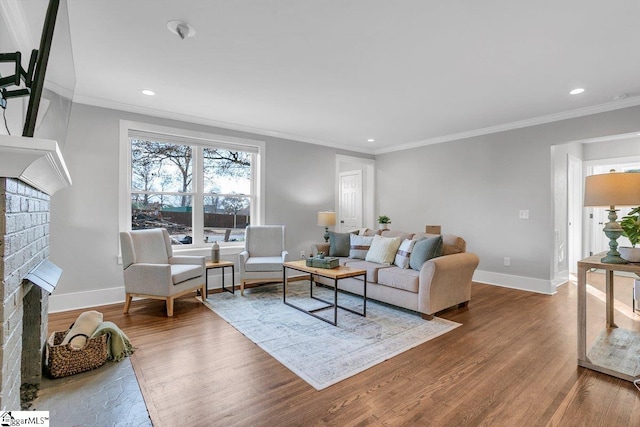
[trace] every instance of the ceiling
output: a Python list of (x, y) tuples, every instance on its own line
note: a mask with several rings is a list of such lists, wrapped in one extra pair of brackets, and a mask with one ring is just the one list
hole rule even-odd
[[(119, 0), (101, 1), (67, 0), (76, 76), (75, 102), (91, 104), (372, 153), (383, 152), (640, 104), (639, 2), (635, 0), (541, 0), (537, 1), (331, 0)], [(169, 20), (183, 20), (196, 28), (196, 36), (182, 40), (166, 28)], [(586, 90), (578, 96), (568, 92), (578, 86)], [(155, 90), (156, 96), (143, 96), (141, 89)]]

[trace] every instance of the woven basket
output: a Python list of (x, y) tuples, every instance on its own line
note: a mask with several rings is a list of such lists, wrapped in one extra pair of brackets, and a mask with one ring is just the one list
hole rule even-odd
[(97, 337), (88, 339), (86, 345), (80, 349), (74, 349), (68, 344), (60, 345), (69, 331), (62, 332), (54, 332), (49, 338), (46, 343), (46, 371), (51, 378), (58, 378), (67, 376), (94, 369), (103, 365), (107, 359), (107, 334)]

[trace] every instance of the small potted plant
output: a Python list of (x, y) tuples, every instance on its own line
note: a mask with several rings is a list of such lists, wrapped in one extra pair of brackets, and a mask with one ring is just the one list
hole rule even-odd
[(392, 223), (391, 222), (390, 218), (388, 216), (384, 215), (380, 215), (378, 218), (379, 229), (384, 230), (388, 228), (388, 224)]
[(623, 236), (627, 237), (633, 247), (622, 247), (618, 248), (622, 258), (630, 262), (640, 262), (640, 248), (636, 248), (636, 246), (640, 240), (640, 206), (632, 209), (627, 215), (623, 217), (620, 223), (623, 231)]

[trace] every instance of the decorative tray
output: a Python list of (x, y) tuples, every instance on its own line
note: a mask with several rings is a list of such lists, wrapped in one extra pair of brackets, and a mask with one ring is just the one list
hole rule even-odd
[(335, 268), (339, 266), (339, 258), (335, 257), (326, 257), (322, 258), (315, 257), (311, 258), (306, 258), (306, 266), (310, 267), (321, 268), (325, 268), (329, 269), (331, 268)]

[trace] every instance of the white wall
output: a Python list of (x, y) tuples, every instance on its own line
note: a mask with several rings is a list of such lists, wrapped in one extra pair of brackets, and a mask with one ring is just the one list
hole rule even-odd
[[(467, 240), (468, 250), (478, 254), (480, 263), (476, 276), (477, 280), (513, 287), (521, 287), (545, 293), (554, 293), (552, 257), (554, 245), (554, 221), (551, 146), (562, 143), (637, 131), (640, 127), (640, 106), (488, 135), (380, 155), (376, 157), (377, 185), (377, 210), (393, 218), (393, 228), (404, 230), (422, 230), (426, 224), (440, 224), (444, 233), (458, 234)], [(530, 220), (518, 219), (519, 210), (529, 210)], [(511, 266), (506, 268), (503, 264), (504, 257), (511, 257)]]
[[(265, 152), (266, 190), (265, 223), (287, 225), (287, 247), (293, 260), (299, 258), (301, 249), (308, 252), (312, 243), (322, 241), (323, 229), (315, 224), (318, 210), (333, 209), (335, 197), (335, 154), (359, 155), (326, 147), (156, 118), (74, 103), (63, 154), (73, 181), (73, 186), (56, 192), (51, 201), (51, 261), (63, 269), (62, 278), (51, 299), (52, 311), (122, 301), (124, 297), (121, 266), (116, 263), (119, 249), (118, 232), (118, 171), (119, 121), (123, 119), (211, 133), (263, 140), (266, 146)], [(236, 251), (225, 250), (222, 257), (237, 262)]]

